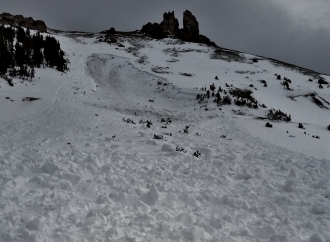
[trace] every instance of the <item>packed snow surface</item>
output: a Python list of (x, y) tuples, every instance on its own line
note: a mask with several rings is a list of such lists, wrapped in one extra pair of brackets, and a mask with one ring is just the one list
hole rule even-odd
[[(282, 66), (276, 66), (266, 59), (259, 58), (258, 62), (252, 62), (253, 55), (239, 54), (243, 61), (210, 58), (213, 51), (211, 47), (168, 39), (158, 41), (142, 38), (128, 37), (119, 39), (123, 46), (98, 42), (96, 38), (79, 35), (55, 34), (70, 61), (68, 73), (61, 73), (49, 68), (36, 70), (36, 76), (32, 82), (14, 80), (15, 86), (11, 88), (4, 80), (0, 79), (0, 241), (10, 242), (25, 241), (69, 242), (134, 241), (224, 241), (228, 242), (251, 241), (299, 241), (321, 242), (330, 241), (330, 132), (326, 128), (330, 123), (330, 86), (318, 87), (317, 79)], [(255, 109), (232, 104), (219, 107), (211, 100), (207, 103), (199, 103), (195, 95), (206, 93), (200, 89), (213, 84), (226, 90), (232, 87), (252, 90), (255, 98), (267, 107)], [(271, 108), (291, 114), (291, 122), (273, 122), (255, 117), (264, 117)], [(290, 79), (290, 90), (286, 89), (276, 77), (275, 73)], [(311, 92), (325, 105), (321, 108), (312, 101)], [(264, 127), (267, 121), (272, 122), (273, 128)], [(26, 97), (40, 98), (30, 102)], [(305, 129), (298, 129), (298, 123), (302, 123)], [(259, 81), (267, 80), (267, 88)], [(329, 76), (322, 76), (326, 81), (330, 82)]]

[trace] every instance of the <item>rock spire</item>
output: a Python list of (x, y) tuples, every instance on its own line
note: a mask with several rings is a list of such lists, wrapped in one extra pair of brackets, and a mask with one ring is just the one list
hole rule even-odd
[(165, 12), (163, 15), (163, 20), (160, 24), (158, 23), (150, 23), (150, 22), (146, 24), (142, 27), (141, 32), (146, 34), (154, 38), (159, 39), (169, 37), (174, 37), (186, 41), (198, 43), (202, 43), (214, 46), (216, 46), (214, 42), (211, 42), (208, 38), (204, 36), (199, 34), (199, 24), (195, 16), (187, 9), (183, 14), (183, 29), (179, 29), (179, 23), (174, 14), (174, 11), (170, 12)]

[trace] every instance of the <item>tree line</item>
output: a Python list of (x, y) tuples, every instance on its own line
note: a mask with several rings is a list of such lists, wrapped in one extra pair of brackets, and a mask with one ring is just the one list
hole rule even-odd
[(55, 68), (59, 71), (64, 72), (69, 69), (67, 68), (68, 62), (64, 57), (64, 53), (61, 49), (60, 44), (54, 37), (41, 35), (39, 31), (35, 34), (31, 34), (29, 29), (24, 30), (22, 27), (15, 28), (2, 26), (0, 28), (0, 77), (4, 78), (12, 87), (13, 83), (11, 79), (16, 78), (32, 81), (35, 75), (35, 68), (46, 67), (50, 67)]

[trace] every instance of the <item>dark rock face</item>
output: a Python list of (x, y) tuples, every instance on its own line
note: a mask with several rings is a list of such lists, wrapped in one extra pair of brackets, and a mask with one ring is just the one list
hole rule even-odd
[(188, 41), (190, 40), (194, 40), (198, 39), (199, 33), (199, 24), (195, 16), (188, 10), (186, 10), (183, 14), (183, 38), (187, 39)]
[(32, 30), (37, 30), (41, 32), (47, 32), (47, 27), (44, 21), (38, 20), (35, 21), (33, 18), (29, 17), (30, 18), (25, 18), (24, 16), (20, 15), (12, 15), (8, 13), (2, 13), (4, 14), (0, 14), (0, 24), (7, 24), (13, 27), (21, 26), (22, 27), (28, 28)]
[(159, 39), (169, 37), (174, 37), (186, 41), (198, 43), (203, 43), (212, 46), (216, 46), (215, 42), (211, 42), (208, 38), (204, 36), (199, 34), (199, 26), (198, 22), (196, 18), (190, 11), (186, 10), (183, 15), (183, 29), (180, 29), (178, 20), (175, 17), (174, 12), (168, 12), (163, 14), (163, 20), (160, 24), (156, 23), (150, 23), (150, 22), (146, 24), (142, 27), (141, 32), (146, 34), (153, 38)]
[(164, 34), (176, 36), (178, 35), (179, 27), (179, 23), (177, 19), (175, 18), (174, 11), (172, 12), (164, 13), (163, 16), (163, 20), (160, 25), (161, 30)]
[(159, 39), (167, 37), (166, 36), (166, 34), (164, 34), (160, 26), (160, 24), (156, 23), (151, 23), (149, 22), (142, 27), (141, 32), (151, 36), (153, 38)]

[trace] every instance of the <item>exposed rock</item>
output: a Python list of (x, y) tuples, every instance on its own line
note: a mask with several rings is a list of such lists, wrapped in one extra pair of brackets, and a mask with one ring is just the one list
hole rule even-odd
[(151, 36), (153, 38), (154, 38), (158, 39), (163, 38), (167, 36), (162, 32), (162, 30), (159, 23), (151, 23), (149, 22), (143, 26), (141, 30), (141, 32)]
[(199, 24), (195, 16), (188, 10), (186, 10), (183, 14), (183, 39), (185, 39), (189, 41), (197, 40), (199, 36)]
[(47, 27), (44, 21), (38, 20), (35, 21), (33, 18), (29, 17), (30, 18), (25, 18), (24, 16), (20, 15), (12, 15), (8, 13), (2, 13), (4, 14), (0, 14), (0, 24), (7, 24), (13, 27), (21, 26), (22, 27), (28, 28), (32, 30), (37, 30), (41, 32), (47, 32)]
[(112, 27), (108, 30), (103, 31), (100, 33), (109, 34), (107, 35), (112, 35), (116, 34), (116, 31), (114, 27)]
[(199, 34), (199, 25), (197, 20), (195, 16), (188, 10), (186, 10), (183, 15), (183, 29), (180, 29), (178, 20), (175, 17), (174, 12), (168, 12), (163, 14), (163, 20), (160, 24), (156, 23), (149, 23), (145, 24), (142, 28), (140, 32), (148, 35), (153, 38), (159, 39), (168, 37), (172, 37), (180, 39), (184, 41), (188, 41), (198, 43), (203, 43), (212, 46), (216, 46), (215, 42), (211, 42), (209, 38)]
[(160, 27), (163, 33), (166, 34), (170, 35), (177, 36), (179, 31), (179, 23), (177, 19), (175, 18), (174, 11), (172, 12), (164, 13), (163, 16), (163, 20), (160, 25)]

